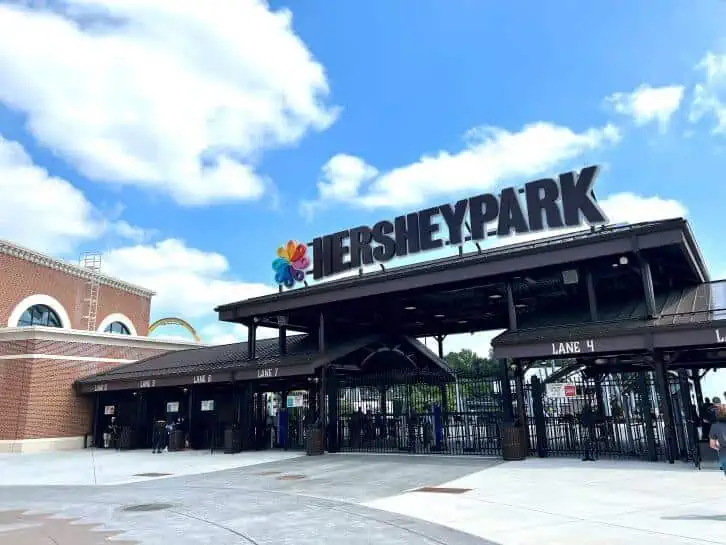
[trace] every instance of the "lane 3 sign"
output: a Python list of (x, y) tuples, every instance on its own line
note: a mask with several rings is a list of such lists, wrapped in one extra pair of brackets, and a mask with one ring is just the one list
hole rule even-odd
[(556, 342), (552, 343), (552, 355), (569, 355), (585, 353), (592, 353), (596, 351), (595, 340), (591, 339), (580, 341), (572, 341)]
[[(503, 237), (565, 227), (576, 227), (584, 224), (598, 225), (607, 223), (607, 218), (597, 203), (592, 189), (599, 170), (598, 166), (589, 166), (578, 172), (561, 173), (557, 178), (545, 178), (527, 183), (521, 188), (507, 187), (498, 195), (488, 193), (461, 200), (453, 204), (444, 204), (376, 223), (372, 226), (361, 226), (313, 239), (313, 278), (318, 279), (376, 263), (386, 263), (394, 258), (442, 248), (446, 245), (460, 245), (467, 241), (482, 241), (491, 236)], [(442, 219), (448, 231), (448, 240), (442, 239), (440, 233)], [(467, 235), (462, 229), (468, 224)]]

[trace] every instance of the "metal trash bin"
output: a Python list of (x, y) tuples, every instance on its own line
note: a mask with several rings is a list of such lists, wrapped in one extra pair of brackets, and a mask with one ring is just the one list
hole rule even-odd
[(227, 427), (224, 431), (224, 453), (231, 454), (237, 453), (242, 450), (241, 445), (241, 435), (238, 429), (233, 427)]
[(323, 437), (322, 429), (316, 427), (308, 430), (306, 436), (306, 455), (311, 456), (321, 455), (324, 454)]
[(503, 460), (508, 461), (520, 461), (526, 459), (527, 453), (527, 448), (526, 431), (524, 426), (508, 425), (502, 425), (502, 452)]
[(172, 452), (184, 450), (185, 444), (185, 439), (183, 430), (174, 429), (169, 436), (169, 442), (168, 451)]
[(119, 449), (124, 450), (129, 450), (133, 448), (133, 429), (129, 426), (122, 426), (120, 434), (118, 441), (118, 445)]

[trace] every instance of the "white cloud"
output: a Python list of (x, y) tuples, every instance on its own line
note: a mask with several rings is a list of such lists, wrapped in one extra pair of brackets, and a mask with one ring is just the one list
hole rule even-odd
[[(247, 327), (237, 324), (223, 322), (213, 322), (201, 328), (199, 333), (205, 343), (212, 344), (230, 344), (247, 341)], [(257, 339), (264, 339), (276, 337), (280, 332), (276, 329), (259, 327), (256, 332)]]
[(297, 143), (310, 130), (325, 130), (334, 120), (338, 111), (324, 104), (330, 91), (324, 70), (291, 28), (292, 18), (288, 10), (271, 11), (263, 0), (211, 0), (202, 3), (189, 0), (66, 0), (52, 8), (34, 9), (0, 3), (0, 101), (28, 115), (28, 128), (36, 138), (93, 180), (119, 184), (131, 184), (163, 192), (185, 205), (259, 198), (268, 182), (255, 172), (256, 161), (265, 149)]
[(719, 55), (708, 52), (696, 67), (704, 74), (704, 80), (695, 85), (689, 118), (691, 122), (697, 122), (704, 118), (712, 118), (715, 123), (713, 127), (713, 133), (726, 133), (726, 54)]
[(493, 127), (479, 127), (467, 133), (466, 148), (456, 153), (441, 151), (434, 155), (423, 156), (419, 161), (379, 174), (376, 169), (357, 157), (346, 155), (336, 155), (323, 167), (321, 179), (318, 183), (319, 200), (314, 203), (304, 203), (303, 210), (308, 212), (317, 207), (336, 202), (367, 207), (413, 208), (433, 198), (452, 194), (480, 192), (492, 189), (508, 180), (528, 179), (611, 143), (619, 141), (620, 133), (612, 124), (578, 133), (566, 127), (541, 122), (528, 125), (516, 133)]
[(686, 89), (680, 85), (676, 85), (657, 87), (652, 87), (648, 85), (642, 85), (629, 93), (620, 92), (612, 94), (606, 101), (619, 113), (631, 117), (637, 126), (643, 126), (654, 122), (658, 124), (661, 132), (665, 132), (672, 116), (679, 109)]
[(114, 223), (113, 228), (113, 232), (120, 237), (136, 243), (140, 243), (145, 241), (156, 235), (156, 230), (150, 229), (146, 229), (136, 226), (130, 224), (124, 220), (119, 220)]
[(188, 247), (182, 240), (167, 239), (151, 245), (138, 245), (110, 250), (103, 255), (103, 270), (107, 273), (151, 289), (157, 293), (152, 302), (152, 310), (155, 317), (172, 316), (186, 319), (194, 326), (196, 321), (208, 319), (217, 305), (272, 293), (276, 289), (272, 286), (260, 283), (246, 283), (229, 277), (229, 262), (223, 255)]
[(107, 227), (106, 222), (82, 193), (67, 181), (50, 175), (46, 170), (35, 165), (19, 143), (7, 140), (0, 136), (0, 228), (0, 237), (42, 252), (51, 252), (55, 254), (63, 254), (71, 250), (77, 243), (101, 236)]

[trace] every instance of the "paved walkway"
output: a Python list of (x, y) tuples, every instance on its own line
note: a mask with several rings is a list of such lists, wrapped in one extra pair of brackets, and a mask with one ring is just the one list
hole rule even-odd
[[(726, 544), (726, 478), (715, 470), (697, 472), (689, 466), (646, 463), (539, 459), (508, 463), (478, 458), (392, 455), (388, 456), (342, 455), (307, 457), (279, 451), (231, 455), (188, 452), (168, 454), (97, 452), (89, 465), (89, 451), (74, 453), (0, 456), (0, 545), (184, 544), (326, 544), (515, 545)], [(93, 485), (93, 466), (98, 485)]]
[(446, 483), (441, 486), (470, 490), (459, 495), (414, 492), (366, 503), (371, 507), (414, 516), (490, 539), (503, 545), (622, 545), (726, 544), (726, 480), (720, 472), (713, 470), (695, 471), (691, 465), (617, 461), (586, 463), (574, 460), (531, 459), (526, 461), (503, 464)]
[[(80, 471), (87, 469), (84, 461), (69, 454), (54, 466), (65, 467), (65, 481), (83, 481), (64, 485), (60, 475), (53, 476), (55, 486), (26, 486), (43, 480), (46, 464), (53, 468), (54, 459), (22, 455), (15, 459), (4, 458), (0, 478), (2, 484), (14, 464), (26, 469), (11, 478), (14, 486), (0, 486), (0, 545), (133, 545), (234, 545), (240, 544), (311, 545), (339, 544), (352, 545), (491, 545), (490, 541), (416, 518), (369, 508), (361, 504), (444, 480), (452, 480), (498, 462), (479, 459), (443, 460), (427, 458), (351, 456), (296, 457), (259, 464), (260, 456), (273, 453), (248, 453), (238, 455), (214, 455), (234, 459), (239, 467), (206, 474), (144, 478), (146, 482), (110, 485), (87, 486), (88, 477), (76, 478), (69, 471), (76, 463)], [(110, 472), (112, 481), (138, 480), (139, 466), (161, 472), (186, 467), (196, 453), (174, 453), (154, 456), (149, 453), (104, 453), (95, 462)], [(203, 471), (212, 457), (196, 456), (198, 470)], [(34, 466), (37, 474), (32, 474), (28, 468)]]
[(296, 452), (273, 451), (251, 452), (231, 455), (220, 453), (212, 454), (208, 451), (188, 451), (154, 454), (147, 450), (123, 452), (100, 449), (88, 449), (79, 451), (52, 452), (33, 454), (0, 454), (0, 485), (10, 486), (27, 485), (113, 485), (147, 481), (152, 473), (180, 476), (207, 473), (296, 458), (304, 455)]

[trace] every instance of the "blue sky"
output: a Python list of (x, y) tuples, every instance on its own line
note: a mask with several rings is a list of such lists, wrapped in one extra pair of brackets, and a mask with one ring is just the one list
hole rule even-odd
[[(0, 2), (0, 180), (5, 200), (0, 206), (0, 236), (72, 261), (85, 250), (103, 251), (105, 271), (157, 290), (153, 315), (186, 317), (211, 343), (243, 338), (243, 330), (215, 323), (213, 306), (271, 290), (274, 249), (290, 238), (301, 240), (507, 185), (597, 162), (605, 167), (596, 189), (614, 221), (636, 221), (687, 214), (715, 276), (726, 274), (726, 258), (721, 250), (722, 213), (716, 203), (726, 202), (726, 187), (720, 179), (726, 162), (726, 3), (714, 0), (693, 3), (659, 0), (632, 2), (519, 2), (372, 0), (365, 2), (262, 2), (251, 0), (197, 2), (70, 0), (44, 3), (44, 9), (25, 9), (17, 2)], [(449, 346), (484, 349), (488, 338), (464, 336)]]

